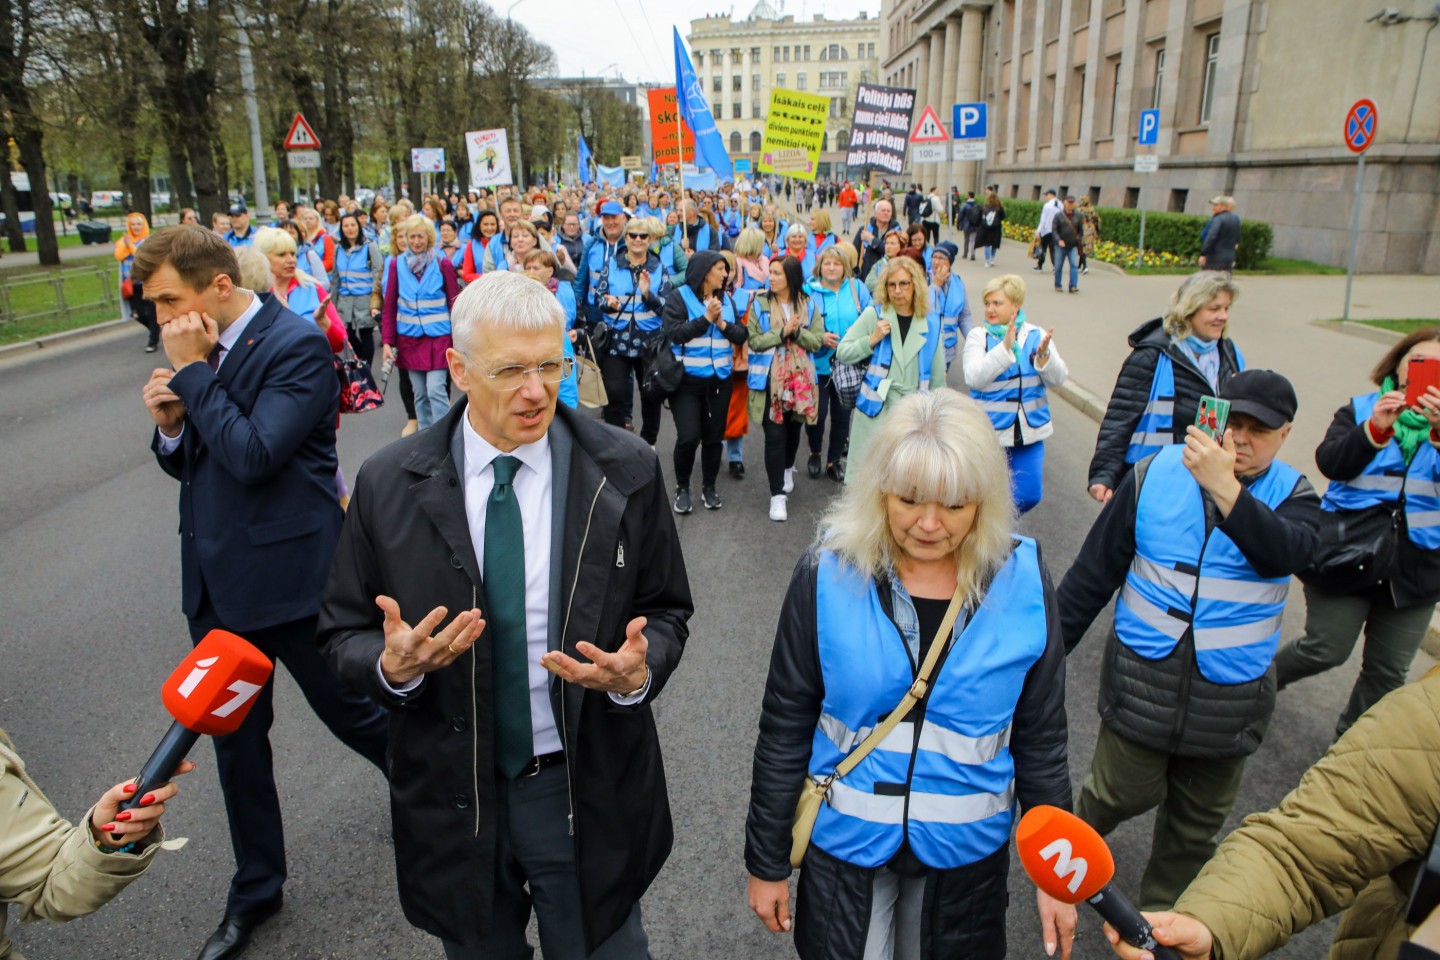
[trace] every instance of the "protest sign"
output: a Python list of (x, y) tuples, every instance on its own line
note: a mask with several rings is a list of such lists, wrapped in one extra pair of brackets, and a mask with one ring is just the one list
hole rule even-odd
[[(694, 161), (694, 136), (692, 131), (681, 122), (677, 124), (679, 113), (675, 87), (661, 88), (653, 88), (647, 91), (649, 106), (653, 158), (656, 164), (674, 164), (678, 161), (689, 162)], [(683, 130), (683, 157), (676, 145)]]
[(916, 99), (915, 90), (861, 83), (857, 88), (856, 107), (845, 165), (852, 175), (873, 171), (898, 175), (904, 170), (906, 151)]
[(508, 142), (506, 129), (497, 129), (466, 132), (465, 137), (470, 166), (470, 186), (474, 188), (513, 184), (508, 151)]
[[(830, 98), (826, 96), (777, 88), (772, 90), (762, 146), (762, 154), (759, 166), (760, 172), (785, 174), (797, 178), (811, 181), (815, 179), (819, 154), (822, 148)], [(801, 150), (805, 153), (803, 162), (795, 161), (795, 152)], [(778, 162), (776, 156), (781, 153), (787, 154), (787, 160)]]

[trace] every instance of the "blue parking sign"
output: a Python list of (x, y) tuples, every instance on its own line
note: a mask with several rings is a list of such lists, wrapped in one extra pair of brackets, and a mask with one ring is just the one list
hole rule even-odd
[(985, 139), (987, 135), (987, 104), (983, 102), (954, 104), (952, 110), (952, 139), (959, 140)]
[(1138, 144), (1143, 145), (1156, 145), (1158, 141), (1158, 132), (1160, 124), (1160, 109), (1150, 109), (1141, 111), (1140, 116)]

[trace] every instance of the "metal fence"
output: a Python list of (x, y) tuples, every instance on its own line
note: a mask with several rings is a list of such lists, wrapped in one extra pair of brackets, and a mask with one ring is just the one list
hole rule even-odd
[(79, 314), (95, 315), (97, 320), (120, 317), (120, 297), (118, 275), (119, 264), (108, 259), (97, 263), (17, 275), (7, 275), (0, 279), (0, 324), (51, 319), (65, 321)]

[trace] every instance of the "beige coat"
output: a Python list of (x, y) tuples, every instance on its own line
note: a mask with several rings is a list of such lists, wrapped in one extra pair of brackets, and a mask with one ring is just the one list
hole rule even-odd
[(1174, 908), (1202, 921), (1215, 935), (1215, 960), (1248, 960), (1280, 948), (1296, 933), (1319, 920), (1349, 908), (1340, 921), (1329, 957), (1333, 960), (1392, 957), (1409, 931), (1402, 918), (1418, 862), (1428, 853), (1440, 814), (1440, 672), (1437, 668), (1421, 680), (1392, 692), (1359, 719), (1274, 810), (1251, 815), (1224, 843)]
[[(781, 331), (784, 321), (783, 307), (779, 304), (764, 304), (770, 310), (771, 326), (768, 331), (761, 331), (759, 316), (760, 298), (769, 296), (763, 291), (757, 294), (746, 314), (749, 333), (747, 344), (750, 356), (746, 363), (753, 362), (755, 354), (772, 350), (780, 346), (783, 338)], [(801, 326), (795, 338), (801, 348), (812, 354), (824, 348), (824, 315), (816, 310), (809, 323)], [(767, 390), (750, 389), (747, 398), (747, 416), (752, 423), (763, 423), (767, 416)], [(808, 311), (811, 301), (806, 295), (802, 301), (802, 309)]]
[(88, 827), (94, 808), (75, 826), (63, 819), (25, 772), (24, 764), (0, 730), (0, 960), (22, 960), (5, 932), (6, 914), (4, 904), (18, 904), (20, 921), (49, 920), (62, 922), (90, 914), (109, 901), (149, 867), (163, 841), (162, 827), (157, 827), (133, 854), (104, 853), (97, 849)]

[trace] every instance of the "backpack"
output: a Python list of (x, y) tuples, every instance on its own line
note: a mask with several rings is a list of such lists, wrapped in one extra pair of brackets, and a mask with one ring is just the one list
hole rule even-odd
[(676, 391), (680, 385), (684, 372), (683, 361), (673, 355), (672, 340), (673, 326), (667, 323), (656, 334), (643, 344), (641, 354), (644, 371), (640, 384), (641, 396), (648, 400), (664, 400)]

